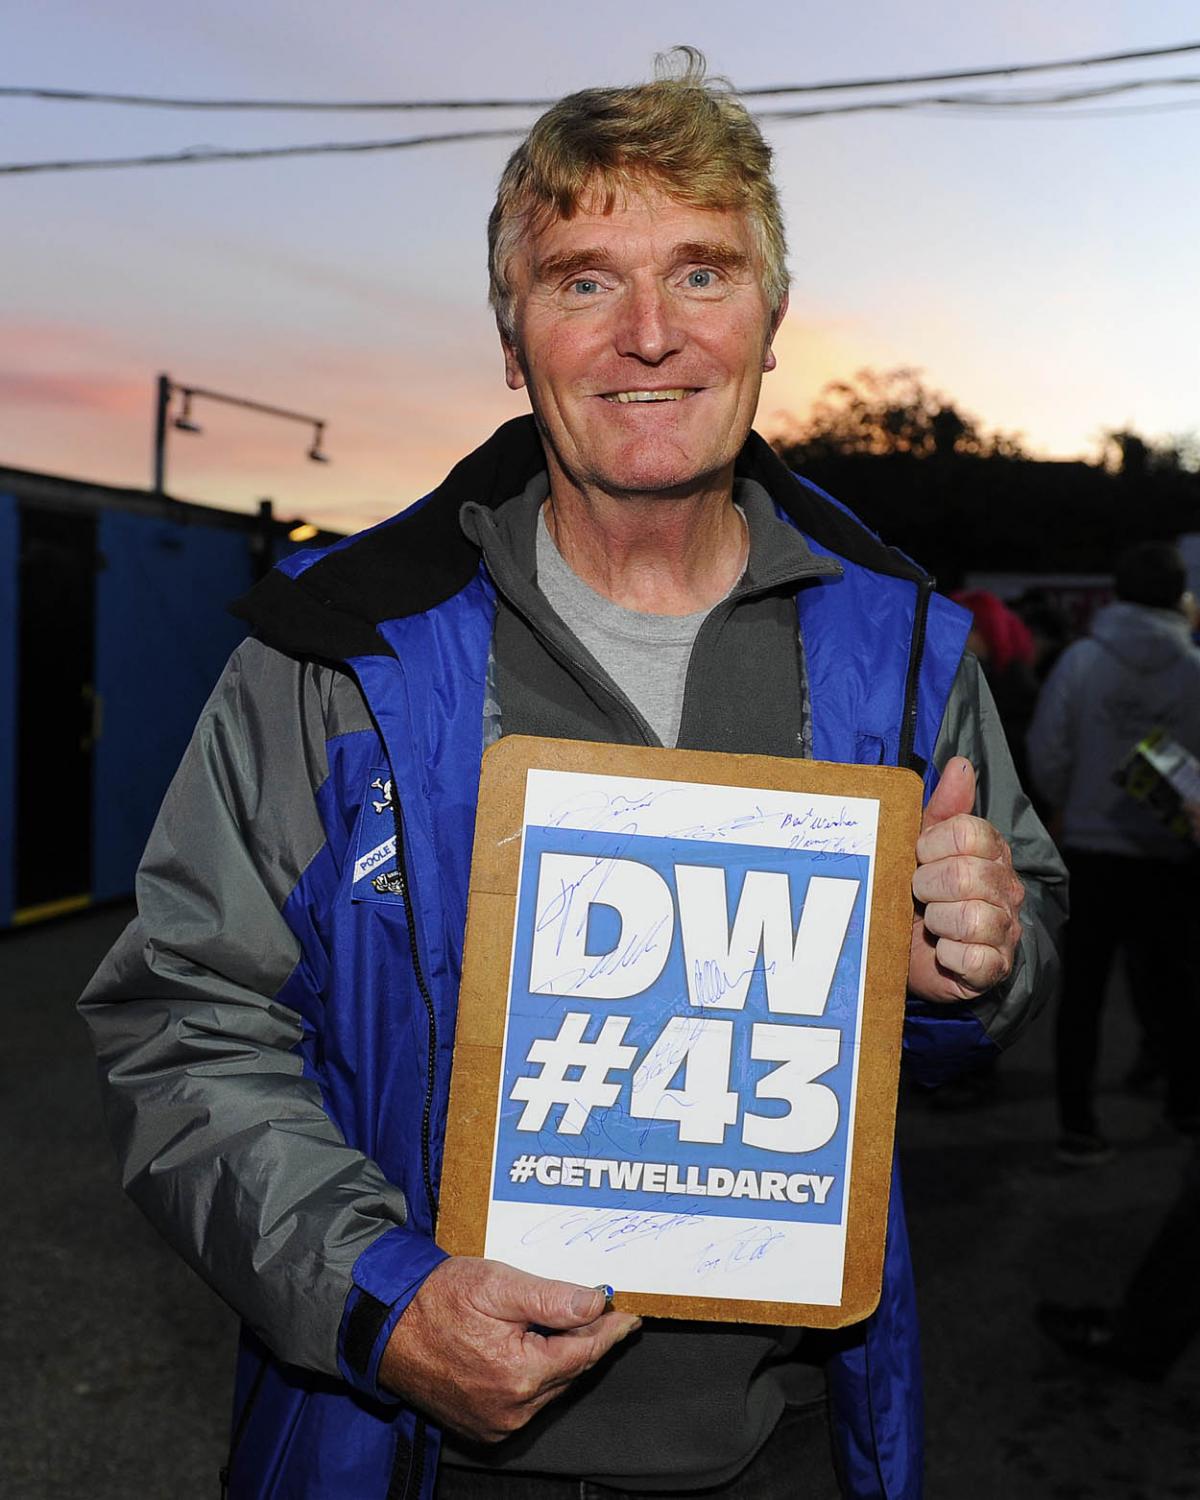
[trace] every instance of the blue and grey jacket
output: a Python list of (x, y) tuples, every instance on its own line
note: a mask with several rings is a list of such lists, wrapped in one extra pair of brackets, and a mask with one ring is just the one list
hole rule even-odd
[[(378, 1361), (392, 1329), (443, 1253), (433, 1240), (496, 599), (493, 581), (457, 521), (465, 500), (496, 505), (518, 492), (545, 463), (531, 420), (509, 424), (455, 469), (439, 489), (380, 528), (287, 561), (239, 606), (255, 633), (234, 655), (204, 712), (162, 809), (137, 878), (138, 913), (80, 1002), (98, 1049), (106, 1108), (128, 1191), (168, 1240), (243, 1318), (228, 1489), (235, 1498), (430, 1497), (440, 1438), (434, 1426), (377, 1384)], [(814, 549), (841, 562), (798, 590), (814, 754), (825, 761), (911, 763), (936, 780), (935, 749), (958, 713), (957, 749), (981, 758), (978, 712), (952, 703), (968, 618), (824, 494), (791, 475), (753, 434), (738, 461)], [(827, 1372), (851, 1495), (911, 1500), (920, 1494), (920, 1390), (913, 1287), (899, 1189), (892, 1191), (883, 1294), (877, 1313), (842, 1339)], [(1059, 907), (1057, 864), (1017, 794), (1006, 814), (986, 810), (1010, 836), (1029, 891), (1021, 956), (1013, 979), (972, 1006), (911, 1006), (905, 1048), (918, 1076), (935, 1083), (1014, 1035), (1032, 1008), (1035, 972), (1050, 961)]]

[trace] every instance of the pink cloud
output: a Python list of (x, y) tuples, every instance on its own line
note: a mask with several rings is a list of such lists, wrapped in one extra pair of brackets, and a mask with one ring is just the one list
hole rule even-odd
[(6, 361), (39, 361), (49, 358), (78, 362), (81, 356), (109, 358), (122, 347), (110, 332), (92, 326), (50, 321), (15, 321), (0, 321), (0, 348)]
[(90, 410), (121, 416), (149, 407), (149, 395), (145, 382), (130, 382), (83, 375), (32, 371), (26, 372), (0, 372), (0, 399), (22, 405), (49, 406), (74, 410)]

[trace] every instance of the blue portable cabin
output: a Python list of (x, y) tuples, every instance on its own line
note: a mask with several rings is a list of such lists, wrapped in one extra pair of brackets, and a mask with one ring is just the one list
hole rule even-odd
[(127, 894), (155, 813), (207, 696), (243, 629), (225, 610), (289, 544), (286, 525), (274, 521), (265, 505), (258, 515), (231, 512), (152, 494), (0, 466), (0, 929), (22, 925)]

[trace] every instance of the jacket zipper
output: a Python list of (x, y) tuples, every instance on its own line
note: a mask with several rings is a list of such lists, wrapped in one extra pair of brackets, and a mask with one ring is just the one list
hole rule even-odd
[(906, 680), (904, 705), (897, 764), (923, 772), (924, 768), (914, 754), (918, 714), (918, 688), (920, 668), (925, 644), (929, 606), (934, 589), (934, 580), (926, 574), (917, 584), (917, 600)]
[(432, 1234), (436, 1220), (436, 1198), (432, 1182), (431, 1161), (431, 1119), (434, 1096), (436, 1059), (438, 1037), (435, 1006), (422, 966), (417, 940), (415, 913), (406, 869), (403, 814), (398, 793), (393, 789), (392, 807), (396, 841), (396, 868), (394, 881), (388, 881), (388, 889), (401, 895), (404, 907), (411, 959), (418, 989), (426, 1009), (428, 1045), (427, 1058), (427, 1073), (421, 1125), (422, 1172)]
[(415, 1422), (412, 1442), (406, 1453), (403, 1443), (398, 1444), (396, 1458), (385, 1500), (416, 1500), (420, 1495), (424, 1480), (426, 1445), (426, 1420), (418, 1415)]

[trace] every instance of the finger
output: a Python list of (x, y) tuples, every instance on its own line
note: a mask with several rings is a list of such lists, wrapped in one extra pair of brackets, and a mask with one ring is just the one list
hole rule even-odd
[(1008, 856), (1008, 844), (996, 828), (984, 819), (964, 812), (936, 824), (921, 834), (916, 845), (918, 863), (929, 863), (944, 858), (965, 855), (1005, 862)]
[(960, 986), (964, 996), (982, 993), (1008, 976), (1012, 967), (1012, 948), (999, 949), (981, 944), (966, 944), (947, 938), (940, 938), (935, 946), (938, 965), (950, 979)]
[(589, 1322), (580, 1324), (568, 1329), (559, 1330), (561, 1336), (566, 1337), (588, 1332), (599, 1320), (601, 1316), (612, 1310), (612, 1300), (615, 1294), (612, 1286), (602, 1283), (592, 1289), (602, 1294), (603, 1300), (600, 1314), (594, 1319)]
[(939, 823), (962, 813), (970, 813), (974, 806), (976, 790), (976, 774), (971, 762), (964, 757), (953, 757), (945, 766), (923, 813), (921, 828), (922, 833)]
[(959, 942), (1000, 948), (1013, 937), (1014, 919), (1011, 912), (988, 902), (975, 900), (963, 902), (932, 902), (925, 906), (922, 917), (926, 929), (937, 937), (952, 939)]
[(593, 1366), (617, 1344), (640, 1326), (641, 1318), (631, 1313), (614, 1310), (606, 1312), (586, 1329), (576, 1329), (559, 1336), (528, 1335), (527, 1348), (540, 1384), (556, 1383), (560, 1385), (568, 1383)]
[[(576, 1339), (585, 1338), (591, 1335), (593, 1331), (617, 1310), (609, 1308), (602, 1317), (589, 1324), (560, 1332), (556, 1337), (563, 1339)], [(642, 1324), (640, 1316), (621, 1311), (620, 1316), (633, 1320), (627, 1332), (633, 1331)]]
[(482, 1283), (477, 1305), (490, 1316), (507, 1321), (526, 1323), (557, 1330), (565, 1330), (589, 1324), (600, 1318), (606, 1303), (605, 1290), (535, 1276), (500, 1262), (484, 1262), (490, 1273)]
[(921, 903), (985, 901), (1013, 914), (1019, 909), (1024, 893), (1022, 883), (1006, 863), (972, 856), (960, 856), (918, 865), (913, 877), (912, 889), (915, 899)]

